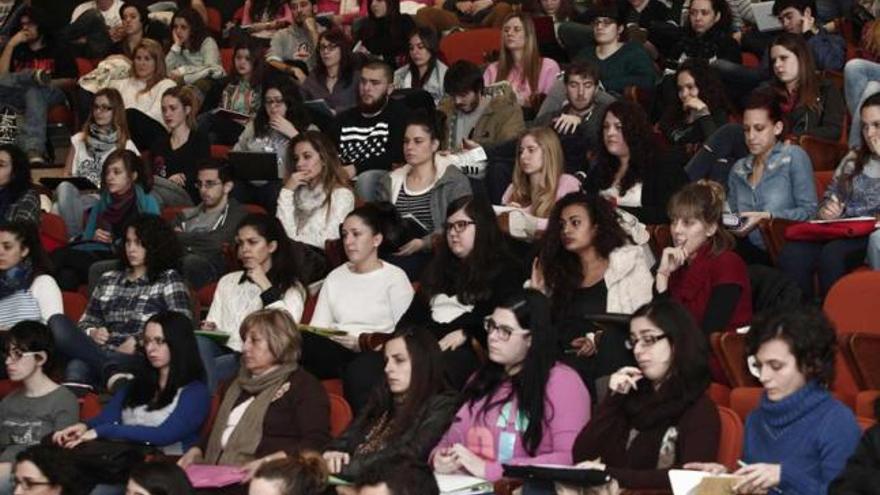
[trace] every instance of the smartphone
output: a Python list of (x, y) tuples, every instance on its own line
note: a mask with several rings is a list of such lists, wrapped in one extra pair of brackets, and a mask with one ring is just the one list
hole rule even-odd
[(746, 219), (736, 214), (732, 213), (724, 213), (722, 216), (722, 223), (725, 228), (732, 230), (737, 230), (741, 228), (746, 223)]

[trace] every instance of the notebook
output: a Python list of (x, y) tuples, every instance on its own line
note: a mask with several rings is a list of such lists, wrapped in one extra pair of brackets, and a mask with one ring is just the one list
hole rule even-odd
[(234, 151), (229, 153), (228, 158), (229, 164), (233, 174), (236, 179), (249, 181), (264, 180), (275, 180), (279, 179), (277, 154), (273, 152), (248, 152)]
[(782, 29), (782, 26), (778, 18), (772, 12), (774, 1), (753, 2), (752, 5), (753, 13), (755, 17), (758, 30), (762, 32), (767, 32), (778, 31)]

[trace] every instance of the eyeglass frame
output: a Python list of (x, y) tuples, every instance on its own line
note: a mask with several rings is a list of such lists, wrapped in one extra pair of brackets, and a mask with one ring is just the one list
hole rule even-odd
[(656, 345), (660, 340), (668, 339), (669, 335), (664, 333), (657, 335), (646, 335), (639, 337), (629, 337), (625, 340), (624, 345), (629, 351), (634, 351), (639, 343), (643, 344), (644, 348), (649, 349)]
[(444, 228), (447, 233), (453, 232), (457, 234), (460, 234), (466, 230), (468, 226), (472, 225), (476, 225), (476, 222), (472, 220), (461, 220), (453, 222), (444, 222)]
[(504, 342), (509, 341), (512, 335), (517, 334), (525, 336), (531, 333), (529, 330), (517, 330), (507, 325), (500, 325), (490, 316), (486, 316), (483, 320), (483, 326), (488, 337), (494, 332), (499, 331), (499, 339)]
[(29, 356), (35, 356), (39, 354), (44, 351), (21, 351), (17, 349), (11, 353), (10, 350), (3, 350), (0, 354), (3, 358), (4, 362), (11, 357), (12, 362), (18, 362), (23, 358)]
[(42, 486), (51, 486), (55, 484), (49, 480), (41, 481), (32, 481), (28, 479), (24, 479), (20, 480), (12, 475), (10, 482), (12, 488), (14, 493), (17, 486), (21, 485), (24, 491), (28, 492), (37, 487)]

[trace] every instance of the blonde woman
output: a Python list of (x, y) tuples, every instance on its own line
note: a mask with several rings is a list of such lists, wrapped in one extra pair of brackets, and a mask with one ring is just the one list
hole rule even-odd
[(156, 140), (167, 135), (163, 120), (161, 106), (162, 95), (170, 88), (176, 86), (175, 82), (167, 77), (164, 52), (160, 43), (150, 39), (144, 39), (135, 48), (132, 68), (129, 78), (112, 81), (110, 87), (117, 89), (121, 95), (126, 109), (126, 117), (132, 140), (139, 150), (150, 149)]
[(521, 209), (527, 214), (536, 218), (537, 230), (546, 230), (547, 220), (557, 200), (569, 193), (579, 191), (580, 183), (576, 177), (563, 173), (565, 159), (556, 132), (547, 127), (532, 128), (521, 135), (518, 145), (518, 150), (513, 173), (512, 183), (506, 190), (502, 197), (502, 205)]
[(317, 131), (305, 131), (294, 138), (289, 146), (292, 169), (278, 197), (277, 216), (289, 237), (323, 250), (326, 241), (339, 238), (339, 228), (346, 216), (355, 208), (355, 197), (348, 184), (347, 178), (334, 145), (326, 136)]
[(541, 57), (538, 47), (534, 25), (530, 16), (520, 12), (508, 14), (502, 25), (502, 47), (499, 60), (489, 65), (484, 73), (484, 81), (486, 85), (506, 80), (511, 84), (521, 107), (538, 109), (540, 102), (549, 90), (560, 70), (558, 64), (552, 59)]

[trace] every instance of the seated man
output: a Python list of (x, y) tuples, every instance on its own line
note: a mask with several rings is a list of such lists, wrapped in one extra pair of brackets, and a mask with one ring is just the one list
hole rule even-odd
[(103, 58), (108, 54), (112, 45), (122, 39), (125, 35), (121, 15), (121, 9), (124, 3), (122, 0), (90, 0), (78, 5), (71, 15), (70, 24), (61, 30), (61, 39), (72, 42), (82, 48), (79, 54), (88, 58)]
[(293, 24), (275, 33), (272, 37), (269, 50), (266, 54), (266, 61), (273, 68), (294, 77), (298, 82), (302, 83), (313, 68), (316, 60), (316, 47), (319, 32), (315, 17), (315, 0), (290, 0), (289, 4), (294, 20)]
[(45, 163), (47, 115), (49, 107), (65, 103), (65, 95), (61, 88), (73, 85), (77, 76), (76, 66), (68, 51), (44, 34), (41, 13), (36, 9), (25, 9), (20, 18), (21, 29), (11, 38), (0, 54), (0, 107), (7, 106), (25, 114), (24, 124), (19, 131), (19, 140), (32, 165)]
[[(827, 32), (816, 17), (816, 0), (775, 0), (773, 7), (773, 13), (779, 20), (786, 32), (803, 35), (809, 47), (814, 58), (817, 70), (828, 70), (841, 71), (846, 61), (846, 42), (842, 36)], [(765, 67), (767, 54), (765, 55)]]
[(348, 175), (356, 180), (356, 190), (357, 196), (367, 201), (374, 200), (382, 177), (396, 164), (403, 164), (403, 136), (406, 111), (404, 104), (390, 99), (390, 95), (393, 89), (393, 72), (389, 65), (381, 61), (371, 61), (362, 66), (358, 88), (358, 105), (338, 115), (337, 120), (336, 142), (341, 160)]

